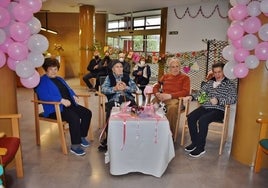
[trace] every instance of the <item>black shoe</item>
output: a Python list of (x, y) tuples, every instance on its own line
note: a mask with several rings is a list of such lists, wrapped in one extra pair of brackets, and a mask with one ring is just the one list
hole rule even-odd
[(196, 149), (196, 145), (191, 143), (190, 145), (186, 146), (184, 150), (187, 152), (191, 152), (195, 150)]
[(198, 158), (199, 157), (203, 155), (203, 153), (204, 155), (206, 151), (205, 150), (200, 148), (197, 148), (191, 152), (190, 153), (189, 155), (192, 157)]
[(107, 145), (104, 145), (100, 144), (98, 148), (99, 151), (102, 152), (106, 152), (107, 150)]

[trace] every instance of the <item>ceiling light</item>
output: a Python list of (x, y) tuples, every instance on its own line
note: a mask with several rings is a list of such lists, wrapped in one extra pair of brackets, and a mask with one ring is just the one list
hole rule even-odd
[(50, 29), (48, 29), (48, 13), (46, 10), (45, 15), (45, 27), (42, 27), (41, 30), (47, 32), (54, 34), (58, 34), (58, 32)]
[(42, 27), (41, 30), (47, 32), (54, 34), (59, 34), (57, 33), (59, 32), (48, 29)]

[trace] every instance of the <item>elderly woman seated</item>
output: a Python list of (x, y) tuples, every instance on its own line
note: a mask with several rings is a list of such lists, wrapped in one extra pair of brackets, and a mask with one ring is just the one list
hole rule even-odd
[(181, 65), (178, 58), (174, 57), (167, 59), (168, 71), (168, 73), (163, 75), (160, 79), (157, 84), (154, 85), (153, 90), (155, 97), (153, 101), (158, 103), (162, 102), (165, 104), (167, 111), (166, 116), (169, 121), (171, 131), (174, 136), (175, 132), (176, 123), (178, 115), (178, 111), (179, 97), (184, 97), (189, 95), (190, 93), (190, 78), (185, 74), (180, 71)]

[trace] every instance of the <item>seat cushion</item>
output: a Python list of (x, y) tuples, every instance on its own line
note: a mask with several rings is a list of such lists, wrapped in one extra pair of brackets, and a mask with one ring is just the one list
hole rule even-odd
[(262, 147), (268, 150), (268, 139), (261, 139), (263, 140), (259, 140), (261, 141), (259, 142)]
[(2, 161), (4, 166), (8, 164), (14, 157), (20, 145), (20, 139), (16, 137), (3, 137), (5, 138), (0, 138), (0, 147), (2, 148), (6, 148), (7, 150), (7, 154), (3, 156), (2, 157)]

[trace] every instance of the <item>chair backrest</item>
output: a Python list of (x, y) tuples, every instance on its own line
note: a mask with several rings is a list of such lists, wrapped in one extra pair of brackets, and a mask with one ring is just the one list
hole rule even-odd
[(21, 178), (22, 177), (24, 176), (23, 168), (22, 155), (20, 139), (19, 120), (20, 117), (21, 119), (21, 114), (0, 114), (0, 119), (9, 119), (11, 122), (12, 134), (9, 138), (9, 136), (1, 138), (0, 139), (0, 148), (1, 152), (0, 161), (4, 163), (2, 163), (4, 167), (13, 159), (15, 159), (17, 177)]

